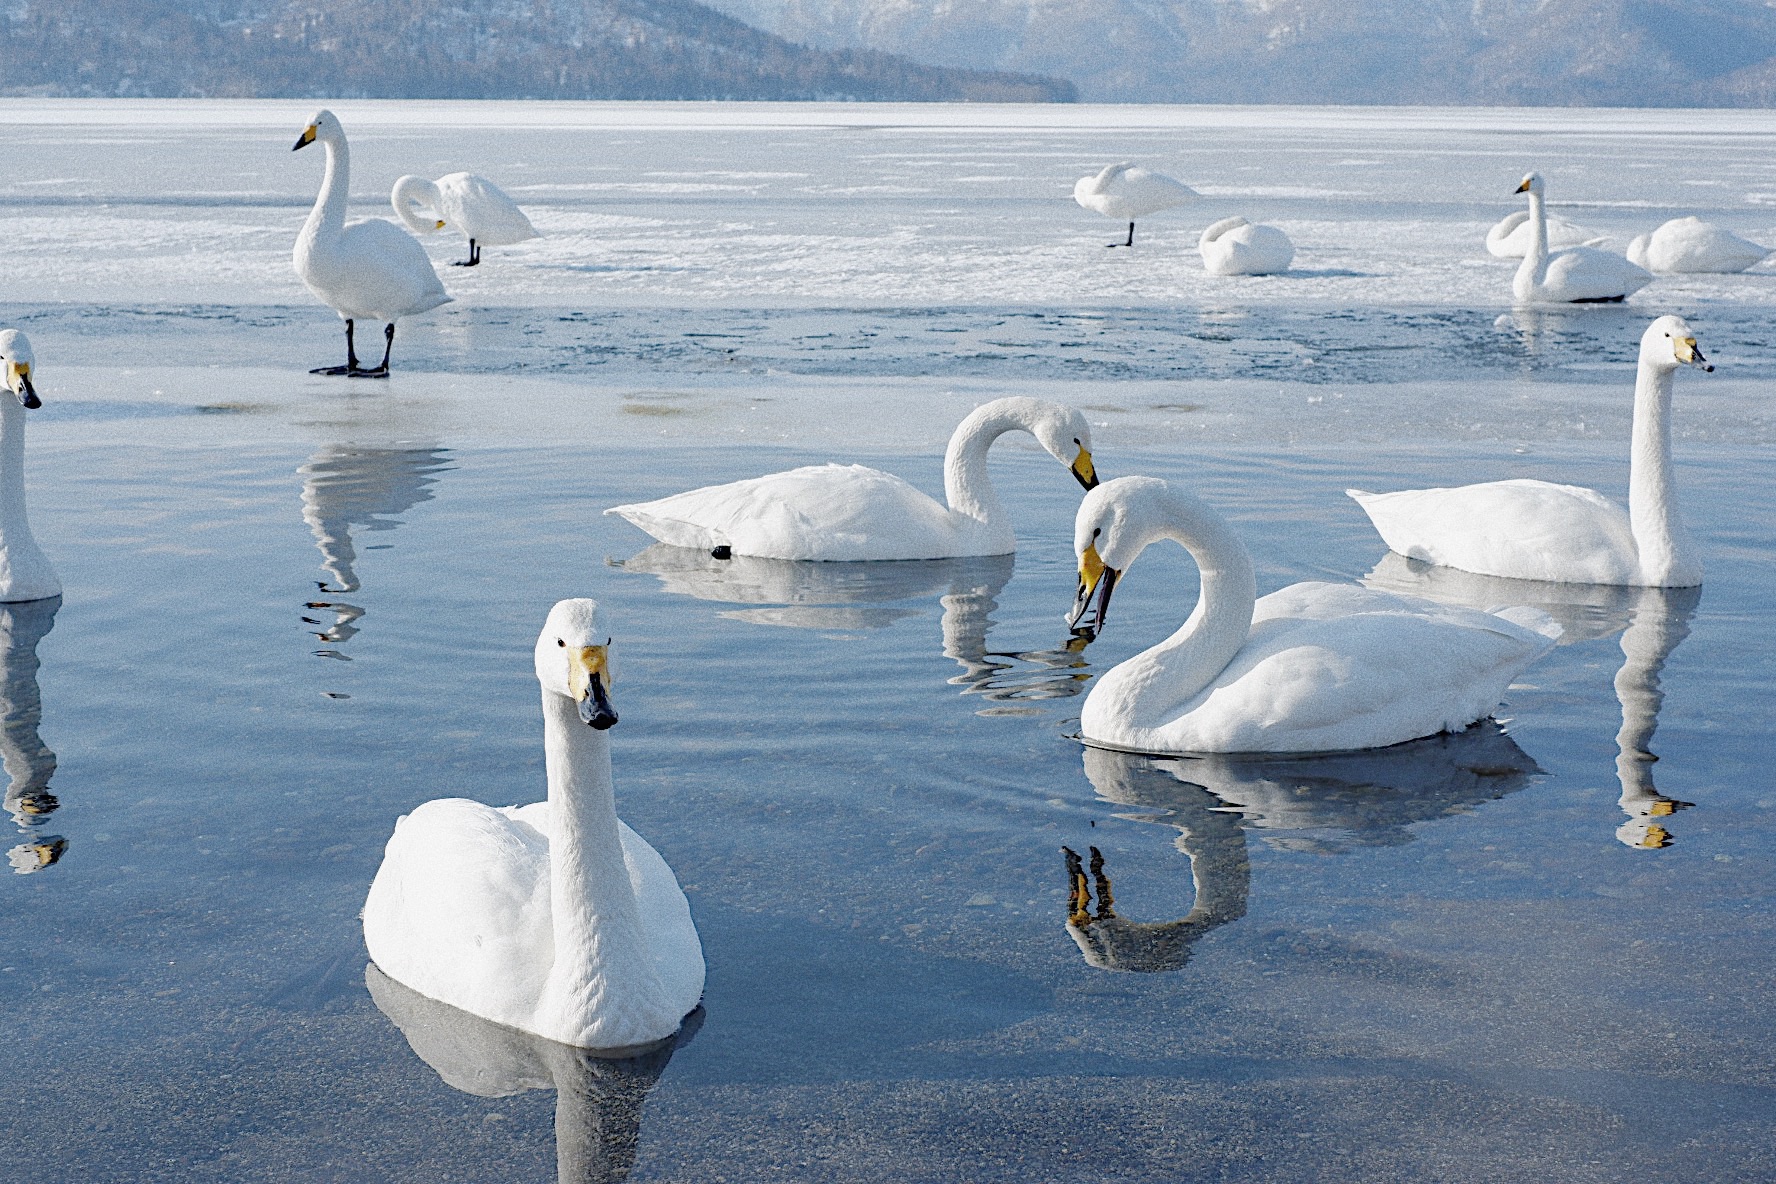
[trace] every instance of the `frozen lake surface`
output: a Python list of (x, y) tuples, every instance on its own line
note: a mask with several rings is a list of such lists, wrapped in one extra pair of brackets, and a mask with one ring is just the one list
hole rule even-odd
[[(287, 252), (319, 179), (313, 154), (290, 155), (305, 104), (7, 102), (2, 323), (32, 334), (45, 406), (30, 415), (32, 521), (67, 585), (64, 603), (0, 609), (9, 801), (27, 874), (0, 876), (0, 998), (15, 1020), (1, 1056), (0, 1178), (91, 1181), (532, 1180), (578, 1180), (739, 1181), (1696, 1181), (1776, 1177), (1771, 608), (1776, 270), (1659, 280), (1618, 309), (1510, 310), (1509, 265), (1480, 245), (1525, 170), (1544, 172), (1556, 210), (1625, 242), (1688, 212), (1776, 244), (1776, 115), (1761, 113), (341, 103), (362, 213), (381, 214), (394, 176), (472, 168), (508, 185), (546, 237), (440, 273), (458, 301), (402, 327), (388, 384), (309, 377), (338, 353), (338, 324), (293, 278)], [(1235, 520), (1267, 591), (1299, 578), (1365, 579), (1435, 595), (1541, 603), (1570, 636), (1512, 690), (1494, 728), (1351, 760), (1155, 761), (1086, 751), (1071, 737), (1090, 678), (1173, 628), (1195, 584), (1182, 552), (1151, 552), (1121, 586), (1110, 631), (1082, 654), (1064, 647), (1076, 486), (1043, 455), (1008, 438), (993, 466), (1021, 538), (1017, 559), (821, 570), (661, 551), (603, 507), (827, 457), (876, 463), (935, 491), (944, 439), (969, 407), (1004, 393), (1041, 393), (1089, 408), (1101, 472), (1188, 481)], [(543, 789), (531, 641), (555, 598), (597, 596), (618, 629), (618, 808), (670, 861), (690, 896), (711, 969), (700, 1030), (645, 1064), (550, 1063), (559, 1088), (480, 1098), (445, 1084), (466, 1067), (402, 1035), (441, 1020), (366, 969), (357, 915), (394, 819), (428, 797), (532, 801)], [(1635, 341), (1662, 312), (1685, 314), (1718, 372), (1680, 374), (1674, 419), (1680, 486), (1709, 571), (1700, 595), (1489, 586), (1392, 563), (1344, 490), (1537, 475), (1623, 495)], [(1172, 171), (1206, 198), (1141, 222), (1134, 251), (1104, 250), (1117, 227), (1071, 204), (1072, 180), (1120, 158)], [(1283, 225), (1297, 241), (1296, 274), (1245, 280), (1205, 277), (1193, 249), (1200, 227), (1231, 212)], [(1066, 848), (1099, 852), (1122, 918), (1068, 936)]]

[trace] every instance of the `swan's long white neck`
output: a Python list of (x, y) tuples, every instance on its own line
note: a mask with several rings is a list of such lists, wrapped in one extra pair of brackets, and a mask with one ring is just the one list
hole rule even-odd
[(945, 455), (945, 489), (947, 505), (953, 514), (973, 522), (976, 529), (1003, 542), (1006, 551), (1014, 545), (1011, 529), (989, 478), (987, 463), (990, 447), (998, 437), (1010, 431), (1032, 429), (1030, 417), (1013, 408), (988, 404), (967, 416), (952, 435)]
[(37, 549), (27, 519), (24, 475), (26, 412), (9, 390), (0, 389), (0, 550)]
[(614, 798), (608, 734), (584, 725), (571, 698), (546, 689), (542, 692), (550, 822), (551, 905), (556, 956), (538, 1002), (538, 1018), (581, 1023), (586, 1015), (597, 1018), (569, 1043), (587, 1047), (613, 1047), (637, 1042), (629, 1009), (661, 994), (624, 857)]
[(1218, 676), (1248, 639), (1256, 597), (1255, 573), (1246, 549), (1222, 517), (1199, 498), (1174, 488), (1148, 499), (1146, 507), (1159, 510), (1137, 538), (1140, 550), (1162, 538), (1177, 541), (1190, 552), (1199, 570), (1200, 587), (1196, 605), (1186, 622), (1169, 638), (1107, 672), (1091, 695), (1101, 709), (1114, 709), (1136, 728), (1157, 727), (1177, 716), (1178, 710)]
[(342, 231), (349, 197), (349, 179), (350, 169), (349, 148), (343, 137), (330, 137), (320, 140), (326, 155), (326, 164), (320, 191), (302, 232), (304, 238), (314, 242), (322, 230), (334, 233)]
[(1531, 234), (1530, 245), (1524, 256), (1514, 279), (1514, 289), (1519, 297), (1525, 296), (1523, 289), (1525, 285), (1540, 282), (1546, 269), (1549, 253), (1547, 225), (1543, 195), (1531, 189), (1527, 194), (1529, 203), (1529, 223)]
[(1642, 582), (1656, 586), (1691, 586), (1701, 581), (1701, 563), (1679, 517), (1670, 446), (1670, 406), (1675, 370), (1643, 359), (1639, 366), (1635, 396), (1630, 467), (1629, 513)]

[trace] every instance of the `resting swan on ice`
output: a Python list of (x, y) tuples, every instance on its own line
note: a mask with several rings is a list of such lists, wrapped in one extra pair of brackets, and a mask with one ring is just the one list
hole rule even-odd
[(1286, 234), (1277, 227), (1251, 223), (1241, 216), (1233, 216), (1212, 224), (1204, 230), (1199, 240), (1198, 249), (1207, 272), (1219, 276), (1276, 274), (1287, 271), (1294, 254), (1293, 244)]
[(1136, 219), (1195, 199), (1200, 195), (1172, 177), (1124, 162), (1106, 167), (1094, 176), (1081, 177), (1075, 184), (1074, 197), (1080, 206), (1118, 221), (1128, 221), (1128, 237), (1125, 242), (1105, 244), (1109, 247), (1132, 247)]
[(622, 517), (662, 542), (728, 554), (792, 560), (845, 561), (932, 559), (1013, 553), (1016, 538), (987, 476), (987, 456), (993, 441), (1009, 431), (1026, 430), (1088, 490), (1096, 485), (1089, 427), (1078, 409), (1027, 397), (1007, 397), (980, 406), (958, 425), (945, 452), (945, 506), (894, 475), (860, 465), (816, 465), (686, 492), (649, 502), (621, 505), (605, 511)]
[[(1528, 252), (1532, 244), (1533, 232), (1528, 211), (1520, 210), (1508, 214), (1488, 231), (1485, 242), (1488, 252), (1495, 257), (1522, 259)], [(1562, 250), (1580, 246), (1601, 247), (1607, 239), (1558, 215), (1546, 214), (1549, 249)]]
[(1681, 364), (1711, 370), (1685, 320), (1668, 315), (1655, 320), (1642, 336), (1635, 392), (1627, 511), (1591, 489), (1528, 479), (1378, 494), (1347, 490), (1363, 508), (1390, 549), (1406, 557), (1486, 575), (1555, 582), (1687, 588), (1702, 583), (1702, 564), (1679, 516), (1671, 457), (1669, 413), (1675, 372)]
[[(450, 301), (423, 248), (411, 235), (383, 219), (344, 222), (349, 196), (350, 160), (346, 137), (336, 116), (324, 109), (311, 118), (293, 147), (293, 152), (319, 141), (326, 151), (326, 169), (316, 202), (297, 239), (293, 253), (294, 268), (306, 287), (344, 319), (348, 352), (347, 365), (315, 368), (312, 373), (371, 378), (387, 378), (396, 319), (430, 310)], [(384, 322), (385, 354), (377, 367), (362, 368), (355, 353), (354, 324), (359, 318)]]
[(392, 187), (391, 203), (400, 220), (416, 234), (426, 235), (453, 226), (469, 239), (469, 257), (452, 265), (470, 267), (480, 264), (480, 247), (508, 245), (540, 237), (526, 216), (508, 195), (487, 179), (467, 172), (456, 172), (431, 181), (412, 175), (401, 176)]
[(1724, 228), (1691, 216), (1668, 221), (1652, 232), (1638, 236), (1630, 243), (1627, 254), (1630, 261), (1653, 273), (1735, 273), (1745, 271), (1770, 256), (1770, 250), (1734, 234)]
[(648, 1044), (672, 1035), (701, 998), (706, 967), (687, 901), (670, 868), (655, 850), (617, 818), (607, 733), (618, 721), (610, 699), (610, 637), (601, 610), (592, 599), (569, 599), (555, 605), (534, 648), (534, 665), (542, 690), (548, 800), (520, 807), (495, 808), (457, 797), (425, 802), (398, 822), (363, 909), (364, 936), (370, 957), (390, 978), (426, 996), (486, 1019), (574, 1047), (612, 1049)]
[(1531, 244), (1513, 279), (1513, 296), (1518, 303), (1595, 303), (1618, 302), (1651, 282), (1651, 274), (1620, 256), (1585, 245), (1550, 253), (1544, 202), (1544, 181), (1533, 171), (1524, 178), (1515, 192), (1528, 193)]

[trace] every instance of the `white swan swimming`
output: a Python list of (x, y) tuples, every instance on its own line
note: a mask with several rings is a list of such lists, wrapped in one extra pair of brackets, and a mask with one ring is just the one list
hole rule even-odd
[(1220, 276), (1276, 274), (1287, 271), (1294, 256), (1294, 246), (1288, 236), (1277, 227), (1251, 223), (1241, 216), (1233, 216), (1209, 225), (1199, 238), (1198, 249), (1207, 273)]
[[(1525, 209), (1509, 213), (1488, 231), (1485, 241), (1489, 254), (1499, 258), (1523, 258), (1531, 248), (1534, 230), (1529, 223), (1530, 215)], [(1546, 214), (1549, 249), (1560, 250), (1581, 246), (1601, 247), (1608, 239), (1559, 215)]]
[[(467, 172), (456, 172), (431, 181), (410, 174), (398, 178), (391, 191), (391, 204), (402, 222), (417, 234), (432, 234), (451, 225), (469, 239), (469, 259), (456, 262), (454, 266), (478, 266), (482, 245), (508, 245), (540, 237), (527, 217), (506, 193), (487, 179)], [(430, 217), (422, 216), (421, 210), (430, 212)]]
[(1768, 257), (1772, 251), (1734, 234), (1722, 227), (1691, 216), (1667, 221), (1652, 232), (1638, 236), (1630, 243), (1627, 254), (1630, 261), (1652, 273), (1741, 273)]
[[(310, 120), (291, 150), (299, 150), (319, 140), (326, 152), (326, 169), (316, 202), (298, 237), (293, 250), (294, 268), (309, 290), (341, 316), (345, 323), (348, 357), (345, 367), (320, 367), (310, 372), (376, 378), (387, 377), (396, 319), (426, 311), (450, 301), (423, 248), (411, 235), (383, 219), (344, 222), (349, 196), (349, 148), (339, 120), (328, 110), (320, 110)], [(380, 365), (362, 368), (355, 353), (354, 324), (358, 318), (384, 321), (385, 351)]]
[(1193, 200), (1201, 195), (1169, 176), (1124, 162), (1108, 166), (1095, 175), (1080, 178), (1075, 184), (1074, 196), (1078, 205), (1113, 219), (1130, 223), (1126, 242), (1105, 244), (1110, 247), (1132, 247), (1136, 219)]
[(1363, 508), (1390, 549), (1410, 558), (1488, 575), (1555, 582), (1680, 587), (1700, 585), (1703, 567), (1679, 515), (1671, 456), (1669, 415), (1674, 373), (1683, 363), (1711, 371), (1686, 321), (1666, 315), (1655, 320), (1642, 336), (1635, 394), (1627, 510), (1590, 489), (1530, 479), (1514, 479), (1463, 486), (1373, 494), (1358, 490), (1347, 491)]
[(609, 699), (609, 635), (596, 602), (574, 598), (555, 605), (535, 646), (535, 670), (542, 687), (548, 799), (528, 806), (497, 809), (464, 798), (427, 801), (398, 822), (363, 910), (364, 937), (371, 957), (386, 974), (415, 991), (481, 1017), (576, 1047), (611, 1049), (647, 1044), (672, 1035), (701, 998), (706, 968), (685, 895), (662, 857), (616, 817), (607, 730), (618, 721)]
[(1552, 647), (1561, 630), (1545, 613), (1526, 607), (1485, 613), (1343, 584), (1304, 581), (1258, 599), (1251, 558), (1225, 520), (1198, 497), (1155, 478), (1126, 477), (1105, 483), (1086, 496), (1076, 518), (1075, 547), (1080, 563), (1080, 587), (1070, 624), (1094, 636), (1102, 627), (1112, 590), (1121, 574), (1147, 546), (1164, 538), (1179, 542), (1192, 554), (1200, 573), (1200, 593), (1193, 613), (1171, 637), (1101, 675), (1082, 706), (1081, 734), (1089, 744), (1140, 752), (1315, 752), (1377, 748), (1465, 727), (1492, 714), (1514, 676)]
[(1538, 173), (1527, 174), (1515, 192), (1528, 193), (1531, 243), (1513, 279), (1513, 297), (1520, 303), (1598, 303), (1619, 302), (1652, 281), (1651, 274), (1619, 255), (1585, 246), (1550, 252), (1544, 201), (1544, 182)]
[(0, 363), (4, 368), (4, 382), (12, 398), (0, 397), (0, 602), (32, 601), (58, 596), (63, 591), (55, 570), (34, 539), (27, 517), (24, 475), (25, 447), (25, 411), (42, 406), (32, 380), (34, 357), (28, 337), (20, 330), (0, 330)]
[(810, 466), (609, 509), (663, 542), (728, 554), (811, 561), (854, 561), (929, 559), (1012, 553), (1017, 543), (989, 479), (986, 458), (994, 439), (1013, 430), (1028, 431), (1089, 490), (1096, 485), (1089, 428), (1078, 409), (1023, 396), (990, 401), (967, 416), (953, 433), (945, 454), (946, 507), (896, 476), (860, 465)]

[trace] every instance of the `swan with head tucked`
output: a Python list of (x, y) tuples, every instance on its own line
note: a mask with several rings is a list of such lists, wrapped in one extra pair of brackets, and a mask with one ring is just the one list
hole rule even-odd
[(1676, 369), (1690, 364), (1711, 372), (1686, 321), (1667, 315), (1652, 322), (1641, 340), (1634, 406), (1627, 510), (1591, 489), (1528, 479), (1378, 494), (1347, 490), (1363, 508), (1390, 549), (1406, 557), (1488, 575), (1555, 582), (1674, 587), (1699, 586), (1703, 567), (1679, 516), (1670, 446), (1670, 403)]
[[(1519, 210), (1508, 214), (1488, 231), (1485, 241), (1488, 252), (1495, 257), (1521, 259), (1529, 252), (1534, 237), (1528, 211)], [(1577, 247), (1601, 247), (1608, 239), (1561, 216), (1545, 213), (1549, 249), (1562, 250)]]
[(535, 646), (535, 669), (542, 688), (547, 801), (499, 809), (461, 798), (426, 802), (398, 822), (363, 910), (364, 937), (371, 957), (388, 976), (419, 993), (489, 1020), (576, 1047), (610, 1049), (644, 1045), (672, 1035), (701, 998), (705, 970), (700, 944), (683, 891), (660, 855), (616, 817), (607, 731), (618, 721), (609, 697), (610, 639), (601, 611), (591, 599), (571, 599), (555, 605)]
[[(346, 366), (317, 368), (310, 372), (374, 378), (387, 377), (397, 318), (427, 311), (450, 301), (423, 248), (414, 237), (381, 218), (344, 222), (349, 196), (349, 149), (341, 124), (330, 111), (320, 110), (311, 118), (293, 147), (293, 152), (319, 141), (326, 150), (326, 166), (320, 192), (292, 250), (295, 270), (309, 290), (338, 313), (345, 323), (348, 355)], [(385, 352), (378, 367), (362, 368), (355, 353), (354, 324), (359, 318), (384, 322)]]
[(1199, 239), (1198, 250), (1208, 274), (1223, 276), (1276, 274), (1287, 271), (1294, 256), (1294, 247), (1288, 236), (1277, 227), (1251, 223), (1241, 216), (1232, 216), (1206, 227)]
[(1682, 273), (1741, 273), (1771, 255), (1770, 250), (1734, 234), (1722, 227), (1691, 216), (1668, 221), (1650, 233), (1637, 236), (1630, 244), (1627, 254), (1629, 260), (1650, 272), (1661, 274)]
[(1107, 166), (1095, 175), (1080, 178), (1075, 184), (1074, 195), (1076, 204), (1118, 221), (1127, 221), (1129, 226), (1126, 242), (1105, 244), (1109, 247), (1132, 247), (1136, 219), (1193, 200), (1200, 196), (1197, 192), (1169, 176), (1124, 162)]
[(0, 602), (24, 602), (60, 596), (62, 588), (55, 571), (35, 540), (27, 518), (24, 476), (26, 410), (42, 406), (32, 380), (34, 357), (30, 343), (22, 330), (0, 330), (0, 364), (4, 369), (4, 383), (12, 398), (0, 396)]
[(429, 234), (453, 226), (469, 239), (469, 258), (453, 265), (474, 267), (480, 263), (480, 247), (509, 245), (540, 237), (527, 217), (506, 193), (487, 179), (467, 172), (456, 172), (431, 181), (412, 175), (401, 176), (392, 187), (391, 203), (400, 220), (416, 234)]
[(1652, 281), (1651, 275), (1622, 256), (1585, 246), (1550, 252), (1544, 197), (1545, 185), (1538, 173), (1527, 174), (1515, 192), (1528, 194), (1531, 241), (1513, 280), (1513, 298), (1520, 303), (1617, 303)]
[(1081, 709), (1081, 737), (1089, 744), (1150, 753), (1339, 751), (1377, 748), (1465, 727), (1492, 714), (1513, 678), (1555, 644), (1560, 627), (1535, 608), (1507, 608), (1488, 613), (1342, 584), (1304, 581), (1258, 599), (1251, 557), (1223, 518), (1199, 498), (1159, 479), (1125, 476), (1088, 493), (1076, 518), (1075, 545), (1080, 565), (1079, 591), (1070, 624), (1091, 636), (1101, 631), (1112, 591), (1124, 571), (1149, 544), (1168, 539), (1181, 543), (1196, 561), (1201, 583), (1195, 609), (1174, 635), (1102, 674)]
[(662, 542), (730, 554), (807, 561), (857, 561), (931, 559), (1012, 553), (1017, 542), (987, 475), (987, 455), (993, 442), (1008, 431), (1028, 431), (1089, 490), (1096, 485), (1088, 424), (1078, 409), (1028, 397), (1007, 397), (986, 403), (966, 417), (953, 433), (945, 455), (945, 506), (899, 478), (866, 466), (831, 464), (805, 467), (609, 509)]

